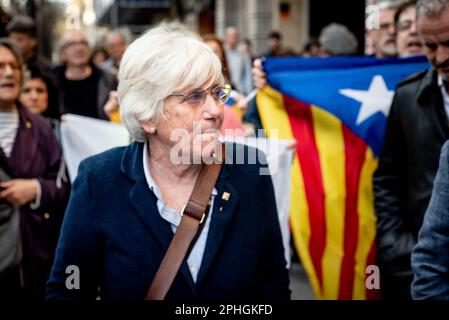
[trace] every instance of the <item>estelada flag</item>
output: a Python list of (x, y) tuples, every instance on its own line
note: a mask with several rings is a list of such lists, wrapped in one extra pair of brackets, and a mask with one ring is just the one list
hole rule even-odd
[(359, 57), (334, 57), (330, 58), (276, 58), (263, 61), (269, 85), (258, 93), (257, 100), (259, 114), (264, 128), (270, 137), (270, 130), (276, 130), (277, 138), (297, 140), (295, 159), (292, 168), (291, 191), (291, 211), (290, 222), (294, 241), (316, 297), (320, 299), (370, 299), (378, 297), (379, 291), (367, 284), (370, 274), (368, 266), (375, 265), (376, 218), (374, 208), (372, 177), (377, 165), (377, 158), (381, 149), (388, 114), (396, 85), (408, 76), (428, 67), (426, 57), (416, 57), (400, 59), (382, 59)]

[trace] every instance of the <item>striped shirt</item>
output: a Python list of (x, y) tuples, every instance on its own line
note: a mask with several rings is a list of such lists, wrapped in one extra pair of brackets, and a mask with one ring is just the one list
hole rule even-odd
[(0, 111), (0, 147), (8, 158), (10, 157), (16, 136), (19, 124), (19, 115), (17, 111)]

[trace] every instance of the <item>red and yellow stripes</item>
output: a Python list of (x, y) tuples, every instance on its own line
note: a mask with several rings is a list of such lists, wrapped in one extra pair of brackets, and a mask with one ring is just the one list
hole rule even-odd
[(268, 87), (258, 94), (257, 101), (260, 116), (265, 129), (277, 129), (279, 139), (297, 139), (296, 156), (292, 169), (291, 190), (291, 226), (294, 240), (316, 296), (322, 299), (365, 299), (370, 297), (365, 288), (365, 269), (368, 263), (372, 263), (374, 255), (373, 246), (375, 238), (375, 220), (371, 179), (377, 163), (366, 143), (351, 132), (335, 116), (316, 106), (304, 104), (290, 97), (283, 96), (278, 92)]

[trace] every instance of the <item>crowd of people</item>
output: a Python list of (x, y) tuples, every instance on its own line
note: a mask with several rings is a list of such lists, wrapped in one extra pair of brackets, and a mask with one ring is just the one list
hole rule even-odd
[[(39, 54), (35, 22), (28, 16), (15, 16), (7, 26), (8, 38), (0, 39), (0, 299), (38, 299), (96, 298), (109, 299), (143, 299), (174, 235), (190, 217), (190, 197), (202, 172), (202, 164), (176, 166), (170, 162), (171, 150), (178, 141), (172, 141), (171, 132), (181, 127), (188, 132), (187, 146), (200, 135), (203, 143), (189, 155), (216, 159), (217, 134), (231, 128), (236, 135), (253, 135), (261, 126), (255, 101), (246, 97), (268, 84), (260, 57), (254, 56), (249, 39), (240, 40), (238, 28), (227, 27), (223, 40), (214, 34), (197, 35), (178, 26), (162, 25), (146, 33), (133, 42), (123, 30), (114, 30), (92, 49), (85, 35), (80, 30), (63, 33), (58, 45), (59, 63), (54, 65)], [(375, 195), (374, 203), (377, 220), (377, 263), (381, 272), (381, 290), (383, 299), (449, 298), (449, 189), (447, 178), (449, 147), (443, 147), (449, 136), (449, 0), (392, 1), (381, 0), (376, 3), (379, 9), (379, 26), (365, 31), (377, 59), (426, 55), (432, 67), (406, 79), (397, 86), (388, 120), (384, 143), (373, 182)], [(204, 222), (166, 296), (171, 299), (264, 298), (286, 299), (290, 297), (289, 282), (271, 181), (256, 174), (258, 165), (223, 165), (209, 198), (209, 206), (202, 208)], [(67, 175), (59, 135), (60, 120), (69, 113), (125, 124), (134, 141), (126, 148), (115, 149), (84, 161), (72, 188)], [(267, 35), (266, 58), (291, 56), (324, 57), (358, 54), (359, 44), (353, 33), (341, 24), (333, 23), (324, 28), (317, 39), (311, 39), (299, 55), (282, 43), (282, 35), (275, 31)], [(85, 277), (80, 290), (66, 289), (66, 268), (69, 264), (78, 266)], [(198, 134), (192, 126), (194, 121), (205, 127)]]

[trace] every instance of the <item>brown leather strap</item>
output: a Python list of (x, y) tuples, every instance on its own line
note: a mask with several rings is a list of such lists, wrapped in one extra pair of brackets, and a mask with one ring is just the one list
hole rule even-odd
[(187, 205), (183, 209), (181, 221), (165, 255), (158, 269), (151, 285), (146, 295), (145, 300), (163, 300), (165, 297), (173, 282), (192, 242), (195, 237), (200, 225), (207, 217), (207, 209), (212, 192), (218, 178), (225, 155), (225, 146), (222, 144), (220, 159), (220, 163), (215, 163), (203, 166), (200, 172)]

